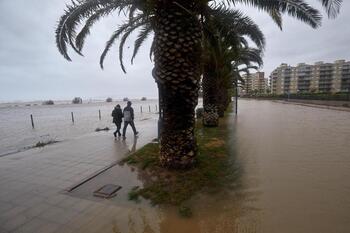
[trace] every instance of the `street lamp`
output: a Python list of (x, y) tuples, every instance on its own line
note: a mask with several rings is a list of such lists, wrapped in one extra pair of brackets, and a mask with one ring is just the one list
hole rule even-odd
[(238, 110), (238, 80), (236, 80), (236, 85), (235, 90), (236, 88), (235, 102), (235, 113), (237, 116)]

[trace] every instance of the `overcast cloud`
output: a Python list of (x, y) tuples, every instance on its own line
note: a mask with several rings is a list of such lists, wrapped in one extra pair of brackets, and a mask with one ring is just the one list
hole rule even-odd
[[(91, 35), (86, 42), (83, 58), (71, 52), (73, 62), (69, 62), (63, 59), (56, 48), (54, 34), (56, 23), (63, 11), (68, 0), (0, 0), (0, 101), (59, 99), (71, 99), (75, 96), (80, 96), (84, 98), (103, 98), (110, 96), (117, 98), (125, 97), (138, 98), (145, 96), (150, 98), (157, 97), (157, 89), (151, 74), (152, 64), (148, 57), (151, 38), (145, 43), (133, 65), (130, 65), (129, 56), (124, 57), (128, 72), (124, 75), (119, 66), (117, 45), (110, 53), (106, 59), (105, 68), (103, 72), (99, 67), (99, 56), (103, 49), (106, 41), (121, 20), (117, 15), (108, 18), (95, 25)], [(246, 7), (240, 7), (247, 15), (251, 16), (260, 27), (266, 36), (267, 44), (264, 59), (264, 65), (263, 70), (268, 76), (274, 68), (283, 62), (295, 65), (300, 62), (312, 63), (322, 60), (329, 62), (339, 59), (350, 60), (350, 32), (349, 27), (350, 17), (348, 13), (350, 9), (350, 2), (346, 0), (337, 19), (331, 20), (324, 18), (322, 27), (316, 30), (286, 15), (282, 32), (265, 13)], [(133, 45), (132, 39), (127, 42), (126, 51), (132, 51)], [(314, 1), (308, 1), (319, 8), (319, 3)]]

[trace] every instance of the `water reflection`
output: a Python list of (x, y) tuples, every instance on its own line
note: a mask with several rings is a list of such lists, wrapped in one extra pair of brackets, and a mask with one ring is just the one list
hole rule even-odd
[[(177, 208), (168, 206), (157, 207), (156, 209), (160, 215), (151, 217), (155, 213), (151, 214), (155, 209), (151, 207), (143, 207), (143, 209), (138, 209), (129, 216), (129, 228), (127, 232), (156, 232), (165, 233), (192, 232), (204, 233), (227, 232), (257, 232), (259, 227), (259, 208), (256, 207), (255, 203), (261, 193), (256, 190), (257, 182), (246, 183), (242, 183), (242, 179), (244, 174), (244, 163), (241, 163), (237, 155), (237, 140), (235, 128), (236, 123), (230, 119), (227, 123), (227, 125), (223, 124), (222, 127), (229, 127), (232, 133), (229, 137), (230, 154), (228, 158), (232, 172), (230, 175), (230, 183), (227, 183), (224, 188), (216, 188), (200, 193), (187, 203), (193, 210), (194, 216), (188, 219), (180, 217)], [(159, 230), (155, 223), (159, 221)], [(142, 175), (137, 177), (142, 180)], [(146, 213), (148, 218), (144, 217)], [(229, 116), (233, 118), (233, 114)], [(144, 222), (148, 219), (147, 223)]]
[[(349, 215), (350, 211), (350, 187), (348, 181), (350, 177), (350, 113), (291, 105), (285, 105), (268, 101), (241, 100), (239, 116), (235, 118), (231, 115), (228, 127), (231, 133), (229, 138), (230, 152), (230, 162), (234, 179), (224, 190), (206, 191), (194, 197), (188, 204), (193, 210), (194, 215), (191, 219), (180, 218), (176, 208), (167, 206), (157, 207), (149, 205), (147, 201), (136, 203), (128, 201), (126, 195), (107, 202), (116, 210), (106, 219), (99, 219), (106, 222), (107, 230), (102, 232), (197, 233), (281, 233), (307, 233), (314, 232), (323, 233), (336, 232), (343, 233), (350, 231)], [(136, 172), (126, 166), (121, 170), (112, 172), (106, 175), (110, 178), (126, 180), (123, 186), (142, 185)]]

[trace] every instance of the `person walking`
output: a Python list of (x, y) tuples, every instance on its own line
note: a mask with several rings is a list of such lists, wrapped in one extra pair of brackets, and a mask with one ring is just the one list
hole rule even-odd
[(119, 104), (117, 104), (112, 112), (113, 122), (116, 126), (117, 128), (115, 132), (113, 133), (115, 138), (117, 137), (117, 132), (119, 137), (121, 136), (121, 132), (120, 131), (122, 122), (123, 114), (121, 108)]
[(134, 111), (132, 107), (130, 106), (132, 105), (131, 101), (128, 101), (126, 106), (123, 111), (124, 121), (123, 135), (123, 139), (125, 139), (126, 130), (128, 125), (130, 124), (134, 133), (135, 136), (139, 134), (138, 133), (136, 130), (134, 123)]

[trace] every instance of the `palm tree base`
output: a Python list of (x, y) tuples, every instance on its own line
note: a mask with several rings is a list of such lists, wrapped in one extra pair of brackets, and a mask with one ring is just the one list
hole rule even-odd
[(219, 123), (219, 117), (217, 109), (217, 106), (213, 104), (206, 104), (205, 107), (203, 114), (203, 118), (202, 121), (204, 126), (211, 127), (217, 127)]
[(217, 127), (219, 123), (219, 115), (216, 113), (208, 112), (210, 113), (204, 112), (203, 115), (203, 125), (209, 127)]
[(193, 128), (189, 130), (184, 130), (177, 132), (173, 132), (170, 134), (163, 134), (161, 138), (160, 157), (160, 162), (163, 167), (177, 169), (184, 169), (192, 167), (195, 164), (197, 151), (196, 146), (196, 141), (193, 133), (195, 128)]

